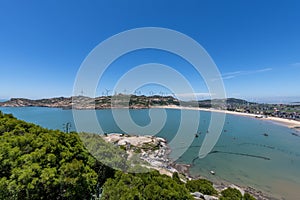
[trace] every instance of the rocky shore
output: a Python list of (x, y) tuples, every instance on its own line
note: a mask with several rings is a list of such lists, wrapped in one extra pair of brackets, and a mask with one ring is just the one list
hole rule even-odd
[[(169, 159), (169, 155), (171, 151), (168, 145), (166, 140), (163, 138), (147, 135), (141, 136), (113, 133), (111, 134), (105, 134), (102, 136), (105, 141), (119, 146), (124, 149), (128, 155), (129, 160), (134, 154), (138, 154), (140, 159), (148, 163), (146, 167), (158, 170), (161, 174), (165, 174), (169, 176), (172, 176), (174, 172), (178, 172), (181, 176), (181, 179), (184, 183), (188, 180), (202, 178), (204, 177), (192, 177), (189, 173), (189, 169), (192, 165), (185, 164), (181, 164), (174, 162)], [(229, 187), (238, 189), (243, 194), (246, 192), (252, 194), (256, 199), (263, 200), (274, 199), (263, 193), (251, 187), (242, 187), (223, 181), (218, 183), (214, 183), (214, 188), (219, 192)], [(218, 199), (217, 197), (206, 195), (197, 192), (192, 194), (196, 199)]]

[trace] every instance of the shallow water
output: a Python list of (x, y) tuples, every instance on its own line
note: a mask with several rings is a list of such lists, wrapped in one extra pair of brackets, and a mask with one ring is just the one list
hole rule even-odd
[[(300, 137), (291, 134), (295, 131), (283, 126), (264, 120), (260, 120), (252, 118), (227, 114), (224, 126), (223, 131), (217, 143), (210, 154), (201, 159), (197, 158), (202, 143), (206, 134), (215, 134), (207, 131), (211, 116), (211, 112), (186, 110), (184, 114), (194, 120), (195, 112), (200, 112), (200, 117), (198, 129), (199, 137), (195, 137), (195, 132), (191, 131), (192, 124), (182, 128), (187, 137), (182, 137), (179, 144), (171, 146), (173, 152), (177, 152), (183, 149), (187, 149), (176, 162), (192, 164), (190, 173), (195, 176), (201, 175), (218, 182), (223, 180), (243, 186), (250, 186), (268, 193), (277, 198), (294, 199), (299, 199), (300, 190)], [(64, 130), (64, 123), (71, 122), (71, 130), (76, 130), (71, 110), (65, 110), (54, 108), (26, 107), (14, 108), (4, 108), (0, 108), (5, 113), (11, 113), (17, 118), (40, 125), (47, 128)], [(162, 129), (157, 132), (156, 136), (160, 136), (170, 141), (174, 138), (180, 126), (181, 110), (171, 109), (166, 109), (166, 121)], [(125, 132), (118, 127), (114, 119), (110, 109), (96, 111), (97, 117), (104, 132)], [(130, 114), (134, 122), (142, 127), (148, 125), (151, 121), (149, 114), (149, 109), (143, 109), (141, 110), (130, 110)], [(82, 130), (99, 133), (101, 131), (89, 124), (89, 118), (84, 118), (86, 126)], [(151, 109), (152, 120), (162, 117), (161, 109)], [(147, 129), (146, 133), (138, 129), (128, 127), (131, 133), (140, 134), (151, 134), (151, 128)], [(116, 114), (122, 116), (126, 114), (126, 109), (116, 109)], [(79, 112), (83, 115), (87, 115), (90, 111), (83, 110)], [(214, 170), (217, 175), (211, 175), (209, 170)], [(192, 136), (192, 144), (188, 143)], [(264, 136), (265, 132), (269, 136)]]

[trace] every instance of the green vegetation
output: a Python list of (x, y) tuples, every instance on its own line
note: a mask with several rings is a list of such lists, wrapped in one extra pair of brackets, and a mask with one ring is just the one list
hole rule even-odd
[(176, 173), (173, 173), (172, 177), (174, 181), (175, 181), (179, 184), (183, 184), (181, 180), (180, 179), (178, 172), (174, 172)]
[(97, 134), (81, 133), (80, 132), (79, 136), (84, 145), (89, 151), (89, 152), (92, 156), (98, 160), (101, 160), (102, 163), (108, 166), (118, 170), (127, 171), (129, 167), (130, 163), (127, 160), (128, 154), (127, 156), (125, 149), (127, 148), (124, 146), (119, 146), (122, 148), (120, 148), (109, 143), (105, 142), (101, 136)]
[(222, 197), (221, 195), (220, 200), (255, 200), (255, 198), (251, 195), (249, 193), (245, 193), (244, 196), (243, 198), (243, 196), (239, 190), (235, 188), (228, 188), (224, 190), (221, 193)]
[(4, 115), (0, 112), (0, 192), (0, 199), (90, 199), (92, 194), (96, 194), (99, 188), (107, 178), (113, 176), (113, 170), (101, 164), (89, 154), (82, 144), (77, 134), (75, 133), (66, 134), (60, 131), (48, 130), (35, 125), (18, 120), (11, 115)]
[(148, 143), (146, 143), (142, 145), (141, 149), (142, 149), (146, 151), (150, 151), (148, 150), (154, 151), (159, 149), (159, 146), (156, 144)]
[(235, 188), (228, 188), (224, 190), (221, 193), (222, 197), (221, 195), (220, 200), (243, 200), (243, 197), (240, 191)]
[(186, 187), (190, 192), (196, 192), (198, 191), (204, 194), (209, 195), (217, 195), (218, 193), (214, 188), (212, 182), (209, 181), (204, 179), (200, 179), (196, 180), (192, 180), (188, 181), (187, 180)]
[(253, 196), (248, 193), (245, 193), (244, 196), (244, 200), (256, 200)]
[(109, 179), (104, 185), (103, 190), (102, 199), (118, 199), (122, 200), (133, 199), (149, 200), (164, 199), (174, 199), (178, 200), (183, 199), (193, 199), (189, 192), (184, 185), (178, 183), (170, 177), (165, 175), (161, 175), (156, 171), (152, 171), (152, 172), (140, 174), (125, 174), (118, 171), (113, 179)]

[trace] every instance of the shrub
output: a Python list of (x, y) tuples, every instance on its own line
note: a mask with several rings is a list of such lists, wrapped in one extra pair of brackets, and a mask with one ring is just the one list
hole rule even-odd
[(186, 186), (187, 189), (191, 192), (198, 192), (196, 191), (203, 193), (203, 194), (212, 195), (218, 194), (218, 193), (214, 188), (212, 182), (209, 181), (204, 179), (199, 179), (197, 180), (193, 180), (187, 181)]
[(241, 193), (238, 189), (234, 188), (228, 188), (224, 190), (221, 193), (222, 197), (221, 195), (220, 200), (243, 200), (243, 197)]
[(256, 200), (253, 196), (248, 193), (245, 193), (244, 196), (244, 200)]

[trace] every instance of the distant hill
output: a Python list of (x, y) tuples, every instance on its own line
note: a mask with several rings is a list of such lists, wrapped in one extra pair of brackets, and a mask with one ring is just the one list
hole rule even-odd
[(247, 103), (251, 104), (255, 104), (256, 103), (245, 101), (247, 100), (232, 98), (229, 98), (225, 99), (219, 99), (207, 100), (203, 100), (197, 101), (201, 104), (204, 104), (211, 103), (211, 101), (215, 102), (216, 103), (222, 103), (226, 102), (228, 104), (249, 104)]
[(0, 102), (0, 106), (13, 107), (27, 107), (31, 106), (40, 107), (70, 108), (74, 107), (80, 109), (86, 109), (95, 107), (100, 109), (103, 108), (109, 108), (112, 104), (115, 107), (127, 107), (129, 102), (129, 106), (133, 108), (146, 108), (150, 106), (158, 106), (177, 105), (193, 107), (211, 107), (212, 101), (214, 105), (215, 104), (224, 104), (226, 101), (226, 105), (236, 105), (255, 104), (245, 100), (233, 98), (223, 99), (204, 100), (196, 101), (181, 101), (171, 96), (158, 96), (160, 95), (148, 96), (124, 95), (120, 94), (115, 96), (102, 96), (94, 98), (87, 97), (83, 96), (69, 97), (59, 97), (44, 99), (33, 100), (24, 98), (13, 98), (7, 101)]
[(296, 105), (300, 105), (300, 102), (292, 102), (288, 104)]
[[(209, 99), (205, 100), (193, 101), (181, 102), (182, 107), (183, 106), (196, 107), (198, 106), (203, 108), (220, 107), (224, 107), (242, 105), (252, 105), (256, 104), (256, 103), (245, 101), (247, 100), (232, 98), (228, 98), (226, 99), (215, 99), (211, 100)], [(213, 107), (212, 105), (213, 103)]]
[(92, 109), (94, 108), (99, 109), (115, 107), (120, 107), (141, 108), (148, 108), (152, 106), (158, 106), (179, 105), (179, 100), (171, 96), (160, 96), (156, 95), (152, 96), (148, 96), (140, 95), (142, 96), (130, 95), (126, 95), (121, 94), (113, 96), (102, 96), (94, 98), (87, 97), (83, 96), (67, 97), (58, 97), (54, 98), (33, 100), (24, 98), (13, 98), (9, 100), (4, 102), (0, 102), (0, 106), (7, 107), (48, 107), (68, 109), (74, 108), (77, 109)]
[(72, 98), (59, 97), (57, 98), (44, 99), (34, 100), (23, 98), (12, 98), (9, 100), (4, 102), (0, 102), (0, 106), (11, 107), (26, 107), (30, 106), (43, 107), (64, 107), (70, 105), (72, 101)]
[(175, 106), (198, 107), (206, 108), (215, 107), (223, 108), (227, 106), (245, 105), (250, 104), (255, 104), (245, 100), (233, 98), (223, 99), (206, 100), (194, 101), (181, 101), (171, 96), (161, 96), (157, 95), (149, 96), (139, 95), (141, 96), (134, 95), (130, 95), (118, 94), (120, 95), (108, 96), (102, 96), (94, 98), (87, 97), (83, 96), (67, 97), (59, 97), (44, 99), (33, 100), (24, 98), (13, 98), (9, 100), (4, 102), (0, 102), (0, 106), (11, 107), (48, 107), (68, 109), (74, 108), (77, 109), (101, 109), (115, 107), (145, 108), (153, 107), (158, 106)]

